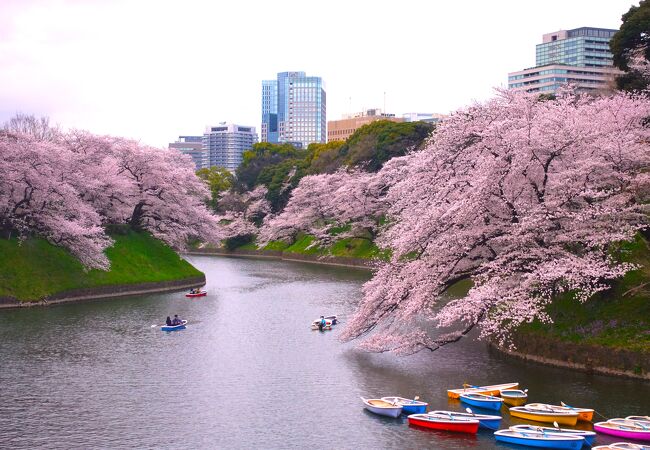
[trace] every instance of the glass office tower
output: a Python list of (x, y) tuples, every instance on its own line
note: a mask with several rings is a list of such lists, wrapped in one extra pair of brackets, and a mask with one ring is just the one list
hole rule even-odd
[(278, 85), (277, 80), (264, 80), (262, 83), (262, 113), (261, 136), (261, 141), (276, 143), (278, 142), (278, 121), (277, 117), (278, 107)]
[[(277, 80), (266, 80), (262, 82), (262, 140), (270, 142), (291, 143), (300, 147), (305, 147), (311, 143), (325, 143), (327, 138), (326, 127), (326, 95), (323, 82), (321, 77), (306, 76), (305, 72), (283, 72), (277, 74)], [(277, 140), (273, 140), (275, 136), (277, 131)]]
[(569, 84), (579, 91), (588, 92), (596, 92), (607, 89), (612, 85), (614, 78), (622, 72), (613, 67), (612, 56), (609, 47), (609, 41), (618, 30), (589, 27), (583, 27), (570, 30), (563, 30), (543, 35), (543, 43), (536, 45), (536, 66), (508, 74), (508, 88), (551, 94), (556, 92), (565, 85)]
[(604, 67), (613, 65), (609, 42), (617, 30), (586, 27), (560, 31), (543, 35), (543, 43), (536, 45), (536, 66), (543, 66), (553, 64), (564, 64), (585, 67)]

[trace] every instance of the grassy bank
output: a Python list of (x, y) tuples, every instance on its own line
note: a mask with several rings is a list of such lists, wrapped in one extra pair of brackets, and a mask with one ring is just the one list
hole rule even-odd
[(50, 295), (75, 289), (176, 280), (200, 276), (202, 273), (177, 255), (172, 249), (148, 234), (126, 231), (119, 234), (111, 234), (116, 243), (106, 251), (111, 263), (111, 271), (92, 270), (84, 272), (82, 265), (64, 249), (55, 246), (42, 239), (29, 239), (21, 243), (14, 239), (0, 239), (0, 297), (14, 297), (21, 301), (35, 301)]
[(639, 234), (635, 241), (622, 245), (616, 256), (623, 260), (637, 264), (641, 268), (627, 273), (623, 279), (613, 285), (611, 289), (599, 294), (581, 306), (569, 295), (557, 299), (546, 309), (555, 322), (549, 325), (537, 322), (520, 327), (520, 333), (527, 338), (534, 337), (543, 338), (547, 337), (560, 341), (587, 344), (646, 353), (650, 356), (650, 250), (646, 239)]
[(347, 258), (370, 259), (378, 258), (381, 259), (388, 259), (388, 253), (381, 251), (370, 239), (356, 238), (347, 238), (341, 239), (328, 246), (322, 246), (312, 245), (314, 241), (314, 237), (306, 234), (299, 234), (294, 242), (290, 244), (280, 241), (274, 241), (261, 248), (253, 242), (237, 248), (244, 250), (261, 250), (282, 251), (283, 253), (304, 255), (323, 256), (331, 256)]

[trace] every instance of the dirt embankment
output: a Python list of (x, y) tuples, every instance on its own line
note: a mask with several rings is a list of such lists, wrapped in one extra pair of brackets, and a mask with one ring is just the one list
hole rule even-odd
[(643, 352), (595, 345), (564, 341), (533, 333), (519, 333), (514, 339), (516, 350), (512, 351), (493, 346), (500, 351), (517, 358), (560, 367), (570, 368), (587, 372), (650, 380), (650, 354)]

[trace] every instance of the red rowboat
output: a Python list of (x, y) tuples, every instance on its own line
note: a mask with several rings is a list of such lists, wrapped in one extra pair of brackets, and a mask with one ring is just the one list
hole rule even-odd
[(478, 432), (479, 425), (479, 420), (467, 418), (457, 417), (451, 418), (428, 414), (413, 414), (408, 416), (409, 424), (422, 427), (439, 430), (474, 434)]
[(185, 294), (185, 296), (190, 298), (195, 297), (200, 297), (205, 296), (207, 295), (207, 291), (200, 291), (196, 293), (189, 293)]

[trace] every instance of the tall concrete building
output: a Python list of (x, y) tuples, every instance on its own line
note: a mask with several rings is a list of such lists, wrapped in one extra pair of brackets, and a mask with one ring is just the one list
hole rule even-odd
[(202, 147), (207, 150), (209, 161), (208, 166), (221, 166), (231, 171), (235, 171), (242, 161), (242, 156), (245, 151), (250, 149), (258, 140), (255, 127), (245, 126), (223, 122), (215, 126), (211, 126), (207, 127), (202, 140)]
[(282, 143), (291, 143), (304, 148), (311, 143), (318, 142), (323, 143), (327, 140), (326, 127), (326, 95), (323, 82), (321, 77), (308, 76), (303, 72), (282, 72), (277, 74), (277, 80), (262, 80), (262, 111), (261, 140), (265, 142)]
[(382, 112), (380, 108), (366, 110), (358, 113), (347, 115), (339, 120), (328, 121), (327, 138), (327, 142), (338, 141), (345, 141), (360, 127), (378, 120), (387, 120), (395, 122), (404, 122), (405, 118), (396, 118), (394, 114), (387, 114)]
[(581, 91), (595, 91), (608, 87), (615, 76), (622, 73), (613, 67), (612, 56), (609, 47), (609, 41), (618, 30), (587, 27), (583, 27), (570, 30), (563, 30), (543, 35), (543, 43), (536, 45), (536, 66), (508, 74), (508, 87), (512, 89), (520, 89), (528, 92), (555, 93), (562, 85), (571, 84)]
[(209, 159), (208, 150), (203, 147), (203, 136), (179, 136), (177, 141), (169, 144), (169, 149), (175, 149), (184, 154), (191, 156), (197, 170), (203, 168), (209, 167)]

